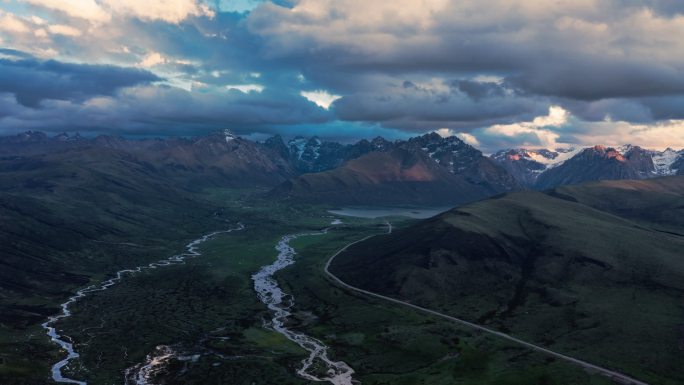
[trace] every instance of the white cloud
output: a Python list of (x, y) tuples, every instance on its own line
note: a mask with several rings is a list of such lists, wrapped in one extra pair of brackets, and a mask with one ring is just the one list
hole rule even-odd
[(48, 25), (48, 31), (52, 34), (54, 34), (74, 37), (82, 35), (80, 30), (68, 25), (58, 24), (56, 25)]
[(164, 56), (157, 52), (150, 52), (139, 62), (139, 66), (145, 67), (147, 68), (162, 64), (167, 62), (167, 60)]
[(557, 129), (569, 123), (570, 113), (559, 106), (550, 106), (548, 115), (535, 117), (532, 121), (509, 124), (499, 124), (490, 126), (473, 132), (468, 134), (471, 139), (479, 143), (486, 139), (485, 143), (495, 146), (507, 143), (517, 146), (541, 148), (554, 148), (558, 147), (558, 140), (561, 135), (551, 128)]
[(58, 51), (52, 48), (36, 48), (32, 53), (37, 56), (43, 58), (47, 59), (48, 58), (53, 58), (57, 56), (58, 55)]
[(567, 123), (571, 114), (566, 110), (559, 106), (551, 106), (549, 110), (549, 114), (545, 116), (541, 116), (537, 117), (532, 121), (531, 125), (537, 127), (545, 127), (549, 126), (558, 127), (563, 125)]
[(485, 83), (492, 83), (499, 84), (499, 85), (503, 83), (504, 79), (503, 77), (495, 75), (478, 75), (472, 78), (472, 80), (476, 82)]
[[(639, 124), (622, 121), (612, 121), (608, 119), (598, 122), (589, 122), (577, 119), (567, 111), (557, 106), (551, 106), (548, 115), (537, 117), (531, 121), (502, 125), (494, 125), (474, 130), (469, 133), (459, 133), (458, 136), (468, 143), (489, 151), (493, 151), (513, 147), (544, 148), (552, 149), (569, 145), (591, 146), (595, 145), (618, 146), (626, 144), (638, 145), (644, 148), (662, 150), (668, 147), (679, 149), (684, 148), (684, 120), (669, 120), (645, 124)], [(450, 135), (453, 130), (447, 130)]]
[(434, 131), (436, 133), (442, 137), (449, 137), (454, 135), (454, 131), (448, 128), (441, 128)]
[(299, 94), (305, 98), (319, 106), (325, 109), (329, 109), (332, 103), (336, 100), (341, 98), (341, 96), (332, 94), (326, 91), (322, 90), (318, 90), (314, 91), (303, 91)]
[(61, 12), (69, 16), (87, 20), (94, 22), (105, 22), (110, 20), (110, 14), (103, 9), (98, 3), (93, 0), (22, 0), (25, 2), (37, 6)]
[(475, 147), (479, 147), (480, 143), (475, 136), (469, 133), (461, 132), (456, 132), (452, 129), (446, 128), (440, 128), (440, 129), (433, 131), (442, 137), (447, 138), (447, 137), (456, 136), (463, 141), (468, 144)]
[(40, 39), (44, 39), (48, 38), (48, 34), (46, 30), (42, 28), (41, 28), (34, 30), (34, 36)]
[[(138, 66), (146, 68), (169, 64), (182, 65), (196, 65), (197, 63), (193, 61), (189, 60), (182, 59), (172, 58), (167, 57), (158, 52), (154, 51), (149, 51), (137, 64)], [(175, 75), (174, 73), (169, 75)]]
[(178, 23), (190, 17), (198, 17), (202, 16), (213, 17), (214, 13), (207, 5), (196, 0), (161, 0), (151, 1), (129, 0), (102, 0), (98, 2), (91, 0), (22, 0), (33, 5), (60, 12), (72, 17), (86, 20), (95, 23), (105, 23), (110, 21), (114, 15), (124, 17), (133, 17), (145, 20), (160, 20), (172, 23)]
[(458, 133), (457, 136), (466, 143), (472, 146), (476, 147), (480, 147), (480, 143), (477, 139), (476, 137), (471, 134), (467, 133)]
[(261, 85), (257, 84), (244, 84), (242, 85), (227, 85), (226, 88), (230, 90), (237, 90), (243, 93), (246, 93), (255, 92), (259, 93), (263, 91), (265, 87)]
[(30, 29), (27, 25), (26, 22), (11, 13), (3, 13), (0, 10), (0, 31), (8, 32), (13, 33), (26, 33), (30, 31)]
[(560, 136), (558, 133), (531, 125), (525, 122), (520, 123), (505, 125), (495, 125), (488, 128), (484, 131), (491, 136), (507, 137), (519, 141), (520, 145), (528, 147), (554, 148), (558, 145), (557, 141)]
[(103, 4), (112, 12), (120, 15), (136, 17), (147, 20), (162, 20), (171, 23), (178, 23), (190, 17), (197, 17), (202, 16), (213, 17), (214, 13), (207, 5), (195, 0), (160, 0), (152, 1), (130, 0), (104, 0)]
[(47, 23), (46, 20), (34, 15), (33, 15), (29, 17), (31, 18), (30, 19), (34, 24), (39, 25), (43, 25)]
[(586, 133), (576, 135), (578, 142), (584, 145), (590, 145), (601, 144), (609, 146), (617, 146), (625, 144), (629, 144), (638, 145), (645, 148), (662, 150), (671, 147), (679, 149), (684, 148), (684, 120), (668, 120), (650, 124), (635, 124), (623, 121), (613, 122), (609, 121), (599, 122), (582, 122), (581, 125), (586, 128)]

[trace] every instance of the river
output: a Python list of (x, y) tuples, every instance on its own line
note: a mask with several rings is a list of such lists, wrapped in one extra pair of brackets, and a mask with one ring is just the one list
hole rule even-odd
[(55, 325), (58, 321), (67, 318), (72, 314), (70, 309), (71, 305), (85, 297), (89, 294), (95, 292), (104, 291), (118, 283), (126, 276), (138, 273), (145, 270), (152, 269), (178, 264), (184, 263), (186, 259), (196, 257), (201, 255), (198, 249), (199, 245), (219, 234), (245, 229), (243, 224), (238, 224), (238, 228), (227, 230), (214, 232), (206, 235), (194, 240), (186, 245), (186, 252), (172, 256), (166, 259), (130, 269), (124, 269), (117, 272), (113, 278), (104, 281), (97, 285), (92, 285), (79, 290), (65, 302), (61, 304), (61, 311), (59, 314), (49, 317), (47, 321), (41, 325), (46, 331), (52, 342), (58, 345), (67, 352), (67, 356), (63, 359), (52, 366), (51, 371), (51, 376), (54, 381), (58, 383), (68, 383), (82, 385), (87, 385), (87, 382), (67, 377), (61, 371), (81, 355), (74, 348), (71, 338), (61, 334)]
[[(278, 254), (276, 260), (272, 264), (264, 266), (252, 277), (255, 289), (260, 300), (272, 311), (273, 317), (267, 327), (283, 335), (307, 351), (309, 355), (302, 362), (302, 366), (296, 373), (307, 380), (322, 382), (326, 381), (336, 385), (352, 385), (352, 377), (354, 370), (344, 362), (331, 360), (328, 356), (328, 347), (318, 339), (288, 329), (286, 325), (291, 313), (290, 311), (294, 305), (294, 298), (290, 295), (283, 292), (274, 277), (275, 273), (295, 263), (296, 250), (289, 243), (299, 237), (321, 235), (327, 233), (327, 229), (319, 232), (282, 236), (276, 247)], [(321, 364), (324, 369), (324, 373), (313, 373), (313, 369), (318, 368)]]

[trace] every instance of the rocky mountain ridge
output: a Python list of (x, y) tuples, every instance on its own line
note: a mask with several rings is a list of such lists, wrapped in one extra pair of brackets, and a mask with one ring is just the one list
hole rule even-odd
[[(52, 136), (39, 132), (30, 131), (12, 136), (0, 137), (0, 157), (39, 157), (45, 154), (87, 148), (93, 149), (104, 148), (125, 152), (159, 172), (169, 174), (184, 173), (194, 185), (253, 185), (275, 187), (287, 196), (311, 197), (309, 193), (315, 186), (345, 190), (354, 185), (369, 194), (365, 188), (385, 183), (426, 183), (412, 179), (415, 175), (405, 173), (418, 163), (423, 165), (421, 177), (431, 180), (432, 188), (418, 188), (422, 195), (448, 196), (450, 190), (455, 202), (475, 200), (495, 194), (522, 189), (546, 189), (561, 185), (608, 179), (647, 179), (655, 177), (684, 174), (684, 150), (667, 149), (663, 151), (649, 150), (633, 145), (615, 147), (595, 146), (586, 148), (574, 147), (552, 149), (535, 149), (519, 148), (502, 150), (488, 156), (454, 136), (446, 137), (431, 133), (404, 140), (389, 141), (381, 137), (345, 144), (314, 137), (296, 137), (286, 141), (279, 134), (261, 142), (249, 140), (225, 130), (208, 135), (189, 138), (155, 138), (135, 139), (106, 135), (88, 138), (75, 134), (62, 133)], [(329, 177), (339, 183), (334, 186), (322, 181)], [(388, 196), (392, 190), (388, 190), (379, 195)], [(466, 192), (476, 186), (477, 193)], [(438, 189), (435, 182), (443, 183)], [(345, 185), (350, 179), (356, 182)], [(396, 194), (402, 194), (400, 187)]]
[(513, 175), (526, 188), (542, 189), (568, 184), (573, 184), (589, 181), (616, 179), (646, 179), (658, 177), (684, 174), (684, 150), (676, 150), (669, 148), (662, 151), (644, 149), (640, 146), (626, 145), (615, 147), (598, 145), (591, 147), (584, 148), (574, 147), (551, 150), (545, 149), (528, 149), (522, 148), (502, 150), (492, 154), (491, 158)]
[(522, 188), (507, 171), (476, 149), (455, 137), (444, 138), (434, 133), (402, 141), (389, 142), (379, 137), (370, 142), (362, 141), (350, 147), (363, 154), (345, 162), (341, 166), (322, 172), (305, 174), (289, 180), (274, 190), (274, 196), (309, 202), (333, 202), (339, 204), (408, 204), (435, 205), (462, 204), (505, 192), (517, 190)]

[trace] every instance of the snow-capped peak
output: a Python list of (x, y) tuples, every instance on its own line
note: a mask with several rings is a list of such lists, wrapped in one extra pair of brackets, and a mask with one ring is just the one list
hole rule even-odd
[(675, 175), (678, 170), (671, 168), (675, 162), (679, 157), (684, 156), (684, 150), (676, 151), (670, 148), (668, 148), (661, 152), (653, 152), (652, 157), (653, 162), (656, 174), (664, 176), (669, 175)]
[[(564, 163), (586, 149), (592, 149), (592, 147), (569, 147), (565, 148), (557, 148), (553, 151), (542, 149), (529, 149), (521, 148), (505, 150), (500, 151), (492, 155), (492, 158), (501, 163), (525, 160), (534, 162), (543, 165), (543, 168), (534, 168), (533, 173), (541, 173), (549, 169), (557, 167)], [(655, 176), (660, 176), (675, 175), (678, 171), (676, 165), (684, 160), (684, 150), (675, 150), (671, 148), (661, 151), (642, 149), (638, 146), (627, 144), (619, 146), (593, 146), (594, 150), (610, 151), (610, 153), (625, 162), (635, 151), (639, 150), (641, 154), (651, 157), (653, 164), (653, 169), (649, 171), (643, 171)]]
[(224, 134), (226, 142), (230, 142), (238, 138), (237, 136), (233, 134), (230, 130), (226, 129), (224, 129)]
[(287, 142), (292, 152), (296, 155), (297, 159), (302, 160), (313, 161), (319, 158), (320, 154), (319, 152), (320, 148), (323, 143), (318, 137), (313, 137), (308, 139), (304, 137), (298, 136)]
[[(654, 169), (652, 173), (658, 176), (676, 175), (678, 170), (673, 168), (674, 165), (680, 157), (684, 157), (684, 150), (680, 150), (678, 151), (671, 148), (668, 148), (662, 151), (652, 150), (643, 150), (650, 155), (653, 163)], [(615, 148), (623, 155), (628, 153), (637, 147), (630, 144), (626, 144)]]
[(568, 147), (566, 148), (555, 148), (555, 152), (559, 154), (551, 161), (546, 163), (541, 162), (547, 165), (547, 169), (556, 167), (562, 164), (576, 155), (583, 149), (579, 147)]
[(541, 149), (529, 149), (521, 148), (500, 151), (492, 156), (501, 162), (506, 158), (514, 161), (523, 159), (541, 164), (547, 169), (557, 167), (580, 152), (582, 148), (572, 147), (565, 148), (556, 148), (555, 150)]

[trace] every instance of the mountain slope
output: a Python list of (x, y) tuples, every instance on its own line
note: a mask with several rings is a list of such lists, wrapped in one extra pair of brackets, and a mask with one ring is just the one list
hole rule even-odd
[[(81, 147), (47, 154), (0, 159), (0, 346), (0, 383), (16, 383), (13, 378), (25, 378), (29, 372), (41, 377), (50, 370), (42, 365), (57, 361), (57, 349), (45, 349), (46, 340), (39, 324), (59, 311), (58, 304), (64, 302), (76, 289), (102, 279), (107, 274), (125, 267), (133, 267), (176, 254), (188, 240), (204, 233), (229, 227), (221, 210), (201, 197), (181, 187), (175, 178), (166, 177), (150, 164), (139, 160), (128, 152), (110, 148)], [(44, 383), (42, 377), (39, 381), (25, 383)]]
[(532, 149), (517, 148), (517, 149), (502, 150), (491, 155), (490, 158), (505, 169), (523, 186), (529, 188), (534, 188), (538, 178), (543, 172), (560, 165), (577, 154), (580, 150), (573, 148), (560, 148), (553, 151), (545, 149), (530, 150)]
[(0, 156), (5, 158), (34, 156), (44, 154), (68, 154), (69, 152), (86, 150), (103, 151), (115, 150), (128, 155), (136, 161), (145, 164), (149, 170), (167, 178), (174, 178), (186, 187), (211, 186), (271, 186), (276, 185), (297, 174), (295, 170), (286, 158), (270, 147), (234, 136), (228, 132), (196, 137), (191, 139), (179, 138), (133, 140), (105, 135), (94, 138), (85, 139), (78, 136), (70, 137), (66, 134), (50, 138), (41, 133), (28, 132), (23, 134), (0, 139)]
[[(171, 239), (188, 232), (201, 231), (200, 223), (211, 218), (213, 211), (210, 205), (194, 198), (187, 192), (174, 186), (174, 182), (160, 177), (144, 163), (138, 162), (127, 153), (116, 150), (84, 148), (63, 153), (0, 161), (0, 239), (0, 291), (3, 299), (29, 298), (33, 296), (62, 296), (64, 285), (80, 285), (88, 281), (88, 273), (117, 262), (99, 252), (92, 256), (82, 255), (83, 250), (108, 248), (107, 244), (100, 245), (96, 242), (122, 238), (130, 240), (153, 231), (158, 233), (147, 241), (159, 238)], [(2, 317), (13, 317), (12, 312), (4, 311)], [(132, 256), (142, 250), (132, 249)]]
[(562, 185), (575, 184), (588, 181), (620, 179), (644, 179), (654, 167), (649, 157), (645, 156), (640, 148), (635, 148), (623, 154), (613, 148), (601, 146), (594, 147), (585, 149), (575, 156), (562, 164), (541, 174), (536, 183), (536, 188), (545, 189)]
[(103, 137), (94, 139), (95, 147), (107, 147), (116, 148), (131, 154), (141, 161), (149, 164), (160, 173), (170, 177), (183, 176), (178, 181), (186, 186), (206, 186), (211, 185), (228, 186), (273, 185), (281, 182), (295, 175), (295, 170), (275, 151), (257, 143), (227, 134), (216, 134), (192, 139), (170, 139), (162, 140), (156, 139), (137, 141)]
[(659, 384), (675, 384), (683, 381), (681, 350), (684, 345), (684, 310), (679, 303), (684, 290), (684, 239), (680, 216), (675, 213), (666, 223), (660, 221), (675, 207), (680, 215), (684, 202), (684, 176), (645, 181), (616, 181), (560, 188), (547, 194), (535, 192), (516, 193), (476, 203), (448, 212), (387, 236), (380, 236), (358, 244), (336, 258), (331, 267), (333, 273), (352, 285), (399, 298), (476, 322), (487, 324), (562, 352), (622, 370), (644, 380)]
[(544, 189), (562, 185), (579, 183), (588, 181), (618, 179), (642, 179), (681, 174), (682, 164), (684, 160), (684, 150), (678, 151), (669, 148), (663, 151), (647, 150), (638, 146), (627, 145), (614, 148), (607, 148), (603, 146), (581, 149), (569, 148), (565, 149), (560, 148), (553, 151), (544, 149), (517, 149), (503, 150), (491, 155), (491, 159), (504, 168), (516, 178), (520, 184), (528, 188)]
[(663, 177), (649, 180), (618, 180), (559, 187), (549, 192), (552, 196), (570, 200), (635, 221), (645, 223), (651, 228), (672, 231), (684, 235), (684, 200), (681, 195), (684, 190), (684, 177)]
[(468, 185), (427, 159), (400, 149), (389, 152), (374, 152), (350, 161), (340, 168), (326, 172), (307, 174), (289, 181), (275, 189), (272, 194), (277, 197), (291, 198), (301, 201), (334, 203), (397, 204), (405, 203), (430, 204), (445, 201), (474, 200), (477, 196), (471, 189), (467, 189)]
[(411, 204), (432, 205), (461, 204), (519, 188), (517, 183), (507, 172), (476, 150), (454, 137), (442, 138), (434, 133), (403, 142), (389, 143), (372, 142), (373, 151), (349, 161), (337, 168), (326, 172), (305, 174), (283, 184), (271, 192), (271, 196), (310, 202), (321, 202), (339, 204)]

